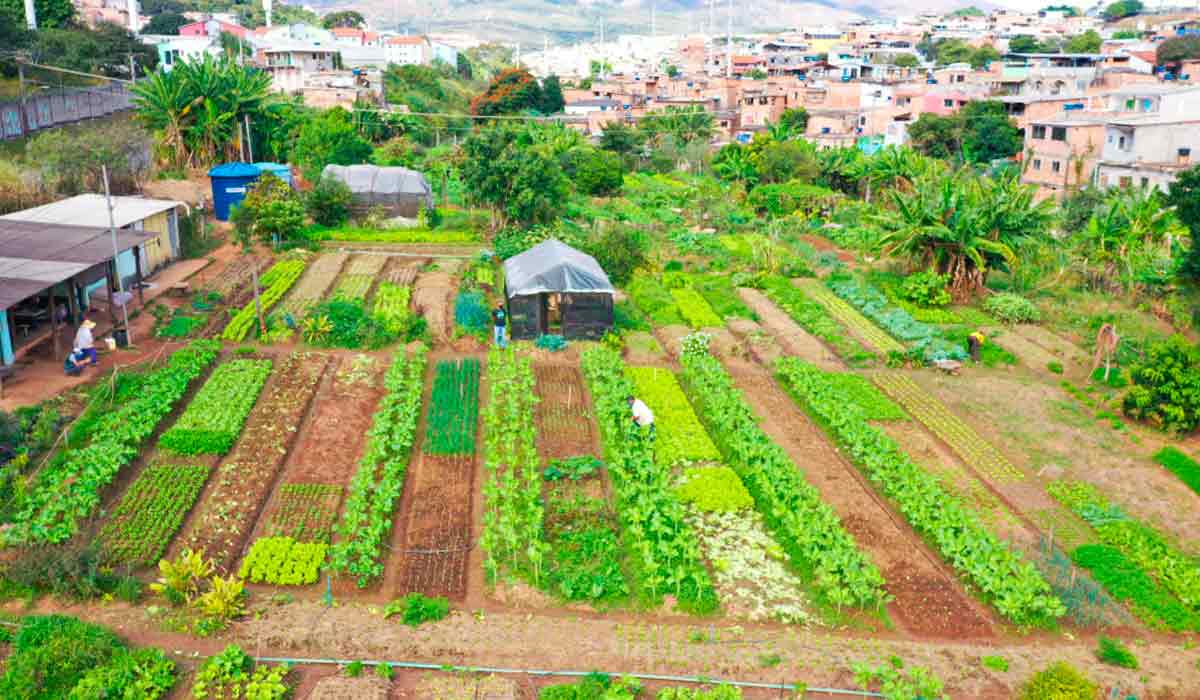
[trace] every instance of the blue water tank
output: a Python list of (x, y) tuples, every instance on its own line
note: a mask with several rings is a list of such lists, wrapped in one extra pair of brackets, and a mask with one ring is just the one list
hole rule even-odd
[(209, 176), (211, 180), (214, 206), (214, 214), (219, 221), (228, 221), (233, 206), (241, 202), (247, 192), (247, 186), (257, 180), (261, 171), (257, 166), (246, 163), (235, 162), (216, 166), (209, 171)]
[(253, 165), (259, 169), (261, 173), (270, 173), (279, 178), (289, 185), (295, 187), (290, 169), (287, 165), (278, 163), (268, 162), (260, 162)]

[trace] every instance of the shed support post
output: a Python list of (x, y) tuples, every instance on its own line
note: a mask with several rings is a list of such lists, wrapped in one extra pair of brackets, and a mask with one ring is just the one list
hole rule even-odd
[(117, 292), (117, 280), (119, 275), (116, 258), (114, 257), (109, 264), (108, 296), (109, 304), (109, 312), (111, 324), (115, 329), (117, 326), (117, 321), (115, 296)]
[(55, 288), (53, 285), (49, 291), (49, 317), (51, 328), (53, 355), (56, 361), (60, 359), (60, 331), (57, 318), (55, 299)]
[(138, 294), (139, 302), (141, 306), (145, 305), (144, 291), (142, 282), (143, 276), (141, 265), (141, 256), (145, 244), (134, 248), (135, 272), (135, 282)]
[(74, 277), (66, 281), (67, 286), (68, 306), (69, 313), (68, 322), (72, 325), (79, 323), (81, 314), (79, 312), (79, 300), (78, 291)]

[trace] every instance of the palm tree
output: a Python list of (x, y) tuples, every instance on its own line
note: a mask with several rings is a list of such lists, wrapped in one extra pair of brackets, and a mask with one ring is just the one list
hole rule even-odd
[(890, 230), (880, 239), (885, 254), (900, 256), (949, 276), (951, 292), (959, 299), (981, 292), (990, 269), (1013, 266), (1017, 259), (1015, 247), (1023, 239), (1044, 236), (1050, 220), (1051, 202), (1035, 202), (1033, 188), (1022, 185), (1014, 175), (983, 179), (964, 169), (949, 175), (934, 174), (918, 177), (911, 192), (892, 190), (889, 194), (894, 210), (881, 220)]

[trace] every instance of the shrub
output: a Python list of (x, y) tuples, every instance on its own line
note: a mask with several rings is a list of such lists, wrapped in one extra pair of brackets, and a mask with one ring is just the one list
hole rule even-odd
[(927, 270), (907, 276), (900, 285), (899, 293), (903, 299), (923, 307), (942, 307), (948, 305), (951, 299), (950, 295), (946, 288), (949, 281), (949, 275), (939, 274), (931, 270)]
[(747, 197), (747, 203), (760, 213), (764, 213), (776, 218), (790, 215), (797, 212), (810, 215), (831, 211), (841, 197), (838, 193), (826, 188), (793, 181), (782, 184), (768, 184), (755, 187)]
[(105, 628), (62, 615), (30, 616), (23, 619), (13, 641), (13, 651), (6, 661), (4, 674), (0, 679), (0, 697), (13, 699), (54, 700), (68, 697), (74, 687), (92, 670), (106, 666), (124, 649), (117, 637)]
[(1007, 672), (1009, 668), (1009, 662), (1004, 657), (995, 655), (985, 655), (980, 658), (981, 663), (984, 667), (997, 672)]
[(1064, 368), (1061, 362), (1057, 361), (1050, 361), (1047, 365), (1047, 369), (1052, 373), (1060, 375), (1064, 373)]
[(445, 618), (449, 613), (449, 601), (443, 597), (427, 597), (418, 593), (412, 593), (407, 596), (390, 602), (384, 609), (384, 618), (387, 619), (399, 614), (403, 623), (413, 627), (417, 627), (426, 622), (435, 622)]
[(609, 226), (583, 246), (586, 251), (593, 256), (614, 284), (620, 285), (629, 281), (635, 270), (645, 265), (650, 245), (650, 239), (640, 229), (620, 224)]
[(305, 341), (315, 345), (328, 347), (377, 349), (396, 339), (396, 333), (392, 332), (388, 319), (375, 317), (368, 314), (364, 302), (359, 299), (351, 300), (340, 298), (318, 304), (310, 311), (305, 323)]
[(589, 146), (576, 146), (560, 156), (560, 163), (565, 174), (572, 180), (579, 193), (592, 196), (610, 196), (620, 193), (623, 183), (623, 168), (620, 156), (614, 153)]
[(318, 225), (329, 227), (336, 227), (345, 224), (350, 215), (350, 206), (353, 200), (353, 196), (348, 186), (338, 179), (331, 177), (322, 177), (319, 181), (305, 197), (305, 207), (308, 214)]
[(263, 242), (286, 241), (301, 238), (305, 223), (305, 207), (289, 184), (267, 172), (252, 185), (242, 202), (235, 207), (231, 219), (235, 227), (235, 236), (246, 246), (256, 239)]
[(1003, 323), (1033, 323), (1040, 320), (1040, 313), (1033, 303), (1021, 296), (1009, 293), (1000, 293), (988, 297), (982, 304), (985, 311)]
[(1134, 365), (1130, 373), (1134, 385), (1123, 398), (1123, 409), (1126, 414), (1141, 420), (1149, 420), (1165, 430), (1185, 433), (1195, 429), (1200, 420), (1200, 351), (1182, 336), (1176, 335), (1165, 341), (1151, 345), (1147, 351), (1145, 359)]
[(1095, 700), (1098, 687), (1066, 662), (1057, 662), (1033, 676), (1023, 687), (1018, 700)]
[(1102, 636), (1099, 641), (1096, 653), (1097, 658), (1103, 663), (1129, 669), (1138, 669), (1139, 663), (1135, 656), (1120, 640)]
[(567, 347), (567, 342), (562, 335), (554, 334), (543, 334), (536, 339), (535, 344), (536, 347), (553, 352), (561, 351)]

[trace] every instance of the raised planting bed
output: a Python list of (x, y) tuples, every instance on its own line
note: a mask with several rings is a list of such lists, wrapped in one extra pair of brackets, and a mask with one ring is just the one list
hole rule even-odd
[(347, 253), (330, 253), (319, 255), (311, 264), (279, 307), (278, 312), (283, 315), (290, 315), (297, 321), (304, 317), (312, 307), (327, 295), (349, 257)]
[(580, 455), (598, 456), (596, 448), (597, 435), (592, 411), (585, 392), (582, 375), (576, 366), (535, 364), (533, 369), (538, 400), (536, 404), (536, 417), (538, 428), (538, 450), (546, 460), (564, 459)]
[(195, 502), (208, 477), (210, 469), (203, 465), (178, 465), (156, 464), (146, 468), (126, 492), (101, 530), (98, 539), (100, 545), (112, 562), (140, 567), (153, 565), (159, 560)]
[(438, 455), (422, 454), (410, 478), (412, 494), (404, 519), (403, 545), (399, 553), (401, 560), (396, 595), (414, 593), (460, 600), (465, 597), (468, 559), (473, 545), (471, 523), (475, 465), (473, 457), (468, 455)]
[(306, 413), (329, 362), (329, 356), (313, 353), (294, 353), (278, 365), (276, 375), (247, 419), (243, 437), (221, 464), (183, 534), (177, 541), (176, 547), (204, 551), (220, 571), (230, 571), (239, 556), (298, 434), (297, 429)]
[(818, 491), (806, 481), (786, 453), (762, 431), (751, 409), (718, 360), (708, 355), (685, 355), (683, 376), (688, 394), (720, 447), (728, 465), (738, 473), (776, 539), (799, 570), (821, 572), (817, 582), (817, 589), (834, 605), (871, 608), (887, 601), (882, 575), (857, 546), (832, 509), (822, 500)]
[(316, 583), (321, 566), (324, 562), (327, 544), (318, 542), (308, 543), (298, 542), (289, 537), (265, 537), (257, 539), (243, 560), (238, 573), (239, 577), (253, 583), (265, 583), (277, 585), (308, 585)]
[(476, 433), (478, 414), (480, 363), (475, 357), (454, 361), (441, 361), (437, 363), (425, 438), (424, 448), (425, 454), (440, 455), (473, 455), (475, 451)]
[(377, 243), (412, 243), (465, 244), (476, 243), (481, 240), (479, 234), (470, 230), (442, 229), (425, 229), (421, 228), (403, 229), (327, 228), (313, 225), (305, 231), (305, 236), (312, 241), (366, 242)]
[(240, 434), (244, 423), (270, 373), (272, 365), (271, 360), (253, 360), (245, 359), (226, 362), (217, 368), (189, 404), (187, 409), (177, 422), (159, 438), (158, 447), (178, 454), (191, 456), (203, 454), (224, 455), (230, 450)]
[(484, 504), (482, 528), (479, 543), (489, 581), (496, 581), (501, 574), (516, 574), (538, 586), (547, 551), (543, 535), (542, 473), (536, 442), (534, 377), (529, 357), (519, 357), (511, 350), (493, 349), (488, 356), (488, 382), (489, 398), (484, 411), (484, 458), (486, 478), (483, 488)]
[(407, 358), (401, 350), (395, 355), (384, 379), (386, 394), (381, 400), (374, 416), (365, 452), (351, 483), (343, 514), (337, 526), (337, 541), (329, 552), (330, 569), (354, 576), (359, 586), (365, 586), (382, 575), (384, 570), (384, 546), (392, 527), (394, 511), (404, 488), (420, 413), (426, 363), (426, 349), (422, 346)]
[(343, 489), (341, 485), (308, 483), (287, 483), (280, 487), (274, 509), (268, 516), (263, 526), (264, 537), (288, 537), (298, 542), (307, 543), (315, 542), (328, 543), (337, 517)]
[(670, 289), (671, 296), (675, 302), (679, 313), (689, 326), (696, 329), (710, 327), (723, 327), (724, 323), (721, 317), (716, 314), (706, 300), (695, 290), (685, 287)]
[(897, 372), (883, 372), (873, 376), (874, 381), (882, 390), (906, 409), (908, 413), (943, 441), (970, 466), (986, 477), (998, 483), (1012, 483), (1025, 479), (1025, 475), (995, 448), (950, 411), (939, 401), (905, 375)]
[(409, 307), (411, 299), (411, 287), (398, 285), (388, 281), (381, 281), (377, 287), (372, 305), (372, 314), (384, 327), (387, 332), (393, 334), (399, 334), (404, 330), (412, 313)]
[(219, 344), (210, 340), (198, 340), (171, 355), (163, 367), (149, 371), (136, 382), (136, 391), (105, 407), (98, 406), (93, 410), (86, 432), (91, 437), (82, 447), (63, 449), (33, 480), (26, 491), (27, 497), (8, 526), (0, 530), (0, 542), (7, 546), (64, 542), (78, 531), (80, 521), (91, 516), (100, 505), (103, 491), (116, 477), (119, 471), (134, 460), (140, 448), (183, 396), (191, 382), (201, 375), (216, 357)]
[(305, 270), (306, 264), (303, 260), (292, 258), (276, 263), (258, 280), (263, 289), (257, 301), (252, 300), (233, 316), (222, 333), (222, 339), (238, 343), (244, 339), (257, 322), (259, 309), (265, 315), (268, 310), (275, 306), (292, 287)]
[(567, 481), (550, 487), (546, 502), (544, 530), (549, 550), (542, 585), (549, 592), (568, 601), (585, 601), (597, 604), (618, 602), (629, 596), (629, 585), (623, 572), (624, 553), (620, 541), (617, 519), (607, 501), (580, 493)]
[(626, 367), (626, 374), (634, 386), (634, 396), (645, 402), (655, 416), (656, 436), (654, 443), (654, 454), (657, 461), (663, 466), (672, 466), (686, 462), (718, 461), (722, 456), (701, 423), (680, 386), (674, 373), (666, 369), (651, 367)]
[(336, 286), (330, 296), (336, 299), (366, 301), (377, 278), (382, 271), (388, 260), (387, 256), (366, 254), (354, 256), (339, 279)]
[(892, 304), (888, 298), (868, 283), (852, 276), (840, 276), (827, 280), (827, 286), (839, 297), (848, 302), (877, 324), (893, 337), (912, 346), (911, 352), (927, 362), (942, 360), (966, 360), (968, 356), (965, 348), (946, 339), (938, 327), (917, 321), (905, 310)]
[(870, 423), (859, 408), (848, 401), (827, 378), (826, 372), (789, 357), (778, 364), (780, 381), (819, 423), (825, 427), (881, 493), (891, 499), (913, 528), (924, 536), (961, 575), (975, 585), (1003, 616), (1019, 626), (1045, 626), (1067, 611), (1035, 567), (984, 527), (977, 514), (947, 492), (938, 479), (914, 463), (891, 438)]
[(807, 298), (823, 307), (831, 317), (864, 342), (875, 352), (885, 355), (890, 352), (906, 352), (906, 347), (883, 331), (852, 306), (837, 296), (819, 280), (806, 278), (796, 281), (795, 285)]
[(810, 299), (786, 278), (779, 276), (767, 276), (762, 283), (762, 292), (803, 329), (823, 342), (839, 357), (852, 366), (861, 366), (869, 364), (876, 359), (877, 353), (845, 332), (826, 307)]
[(718, 608), (718, 600), (694, 533), (686, 524), (686, 511), (671, 490), (670, 470), (655, 463), (650, 444), (631, 421), (626, 397), (634, 393), (632, 383), (627, 377), (619, 354), (607, 348), (596, 347), (584, 350), (582, 364), (592, 397), (605, 448), (606, 463), (616, 496), (616, 504), (630, 561), (631, 583), (637, 596), (650, 604), (659, 604), (665, 594), (674, 595), (681, 610), (698, 614), (709, 614)]

